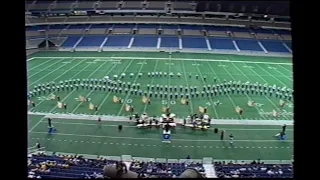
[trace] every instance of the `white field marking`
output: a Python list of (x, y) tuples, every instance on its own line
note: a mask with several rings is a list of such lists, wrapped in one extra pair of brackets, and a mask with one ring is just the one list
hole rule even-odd
[[(137, 83), (136, 82), (138, 78), (138, 75), (141, 71), (144, 65), (144, 63), (143, 63), (140, 68), (139, 71), (138, 71), (136, 76), (133, 82), (133, 83)], [(118, 117), (120, 115), (123, 109), (123, 108), (126, 103), (123, 103), (121, 106), (121, 107), (117, 115)], [(125, 97), (125, 101), (123, 102), (127, 102), (128, 96), (129, 98), (130, 94), (128, 91), (128, 95)], [(146, 61), (145, 59), (144, 62)]]
[[(98, 70), (99, 69), (108, 62), (103, 62), (97, 69), (90, 74), (87, 78), (90, 78), (93, 74), (97, 72)], [(74, 113), (80, 106), (81, 105), (85, 102), (80, 102), (71, 113)], [(117, 65), (118, 64), (114, 64), (109, 70), (107, 73), (108, 75)], [(91, 90), (86, 96), (87, 97), (95, 90)]]
[(33, 57), (28, 59), (27, 58), (27, 62), (33, 60), (35, 58)]
[[(260, 76), (260, 80), (261, 79), (266, 83), (268, 83), (263, 77), (259, 75), (260, 74), (251, 69), (251, 71), (255, 73), (259, 78)], [(265, 96), (273, 105), (277, 110), (281, 110), (271, 101), (273, 100), (271, 100), (266, 96)], [(290, 119), (290, 116), (286, 117), (289, 119)]]
[[(199, 74), (203, 84), (204, 86), (206, 83), (203, 78), (203, 76), (201, 72), (198, 67), (197, 65), (196, 68)], [(216, 107), (215, 106), (211, 106), (213, 109), (215, 113), (216, 117), (214, 118), (219, 118), (218, 114), (216, 110)], [(209, 99), (212, 104), (214, 104), (213, 100), (212, 99), (210, 95), (209, 98)]]
[[(215, 75), (220, 82), (222, 81), (220, 79), (219, 76), (217, 76), (217, 75), (211, 66), (209, 62), (207, 62), (211, 70)], [(232, 99), (229, 95), (228, 93), (227, 95), (228, 97), (232, 104), (233, 104), (234, 108), (236, 108), (236, 105)], [(243, 119), (242, 115), (239, 115), (241, 119)], [(220, 61), (219, 64), (221, 64)], [(227, 72), (229, 73), (228, 70)], [(223, 68), (225, 68), (224, 66)]]
[[(157, 70), (158, 64), (158, 60), (156, 60), (156, 62), (153, 72), (156, 72)], [(146, 111), (148, 105), (147, 102), (144, 106), (143, 112), (147, 112)], [(154, 80), (154, 75), (151, 80), (150, 85), (152, 85)]]
[[(90, 126), (94, 126), (111, 127), (118, 127), (118, 125), (104, 125), (98, 124), (82, 123), (74, 123), (62, 122), (58, 122), (56, 121), (51, 124), (55, 124), (72, 125), (79, 125)], [(260, 128), (254, 129), (238, 128), (223, 128), (224, 130), (241, 131), (280, 131), (280, 129), (267, 129), (269, 128), (263, 129), (258, 129)], [(132, 128), (137, 128), (137, 126), (129, 126), (123, 125), (123, 127)], [(288, 129), (287, 127), (286, 131), (293, 131), (293, 129)], [(212, 131), (215, 129), (206, 129), (208, 130), (212, 130)], [(47, 122), (43, 122), (41, 123), (45, 123)]]
[[(62, 75), (66, 73), (70, 70), (82, 63), (84, 60), (81, 61), (70, 68), (60, 75), (53, 80), (50, 81), (53, 81), (57, 79), (57, 78), (62, 76)], [(39, 81), (51, 74), (57, 70), (57, 69), (56, 69), (52, 71), (47, 74), (41, 78), (34, 82), (28, 85), (28, 87), (29, 87)], [(64, 66), (67, 64), (65, 64), (61, 66), (58, 68), (59, 69)]]
[[(189, 87), (189, 86), (187, 78), (187, 73), (185, 68), (184, 63), (185, 62), (181, 61), (184, 74), (184, 76), (187, 87)], [(192, 101), (191, 99), (193, 98), (190, 98), (190, 104), (191, 114), (195, 113), (194, 112)]]
[[(108, 92), (108, 93), (104, 99), (103, 100), (98, 107), (102, 106), (108, 98), (111, 93), (112, 92)], [(125, 73), (133, 61), (134, 60), (131, 60), (128, 65), (127, 65), (122, 73)], [(95, 115), (98, 111), (97, 111), (93, 114)]]
[[(29, 131), (30, 132), (38, 126), (46, 117), (45, 115), (43, 118), (38, 121), (39, 122), (35, 124)], [(72, 95), (72, 93), (77, 89), (75, 89), (71, 91), (68, 95), (64, 97), (61, 101), (62, 102), (70, 96)], [(48, 112), (50, 113), (56, 109), (56, 106), (53, 106), (55, 107)], [(77, 76), (81, 71), (79, 72), (72, 77), (73, 78)], [(91, 65), (90, 63), (88, 66), (87, 64), (87, 66), (82, 69), (84, 69)], [(44, 100), (40, 102), (38, 105), (42, 103), (43, 102), (44, 102)]]
[[(254, 63), (267, 64), (275, 64), (288, 65), (292, 66), (294, 64), (290, 63), (282, 63), (264, 62), (246, 61), (233, 61), (227, 60), (209, 59), (197, 59), (179, 58), (171, 58), (171, 60), (177, 60), (194, 61), (201, 61), (224, 62), (244, 63), (251, 63), (256, 64)], [(141, 57), (112, 57), (112, 59), (137, 59), (154, 60), (165, 60), (169, 58), (159, 58)], [(37, 58), (41, 58), (39, 59), (48, 58), (73, 58), (80, 59), (87, 58), (94, 59), (98, 59), (111, 58), (109, 57), (34, 57)]]
[[(91, 65), (92, 64), (89, 64), (81, 70), (72, 77), (70, 78), (73, 79), (74, 78), (79, 74), (85, 69)], [(46, 100), (42, 100), (41, 102), (36, 105), (39, 105), (45, 101)], [(53, 91), (54, 94), (57, 90), (54, 90), (56, 91)], [(30, 109), (31, 110), (34, 108)], [(59, 77), (60, 77), (60, 76), (59, 75)], [(55, 79), (54, 78), (54, 80), (55, 80)]]
[[(29, 80), (30, 78), (45, 70), (52, 66), (57, 64), (64, 60), (65, 59), (62, 59), (54, 63), (39, 71), (29, 76), (28, 77)], [(59, 67), (54, 70), (53, 71), (53, 72), (59, 69), (63, 66), (65, 66), (65, 64)]]
[[(227, 69), (223, 67), (225, 70), (234, 81), (235, 81), (235, 78), (231, 75)], [(249, 101), (250, 100), (252, 99), (246, 94), (245, 94)], [(254, 106), (258, 112), (259, 112), (259, 108), (255, 106)], [(264, 119), (268, 119), (263, 115), (261, 113), (261, 115)], [(235, 66), (237, 68), (233, 63), (232, 62), (233, 66)], [(243, 71), (238, 70), (241, 72)], [(219, 61), (219, 63), (220, 63), (220, 62)]]
[(283, 67), (284, 66), (278, 65), (276, 66), (278, 66), (289, 72), (290, 74), (294, 74), (293, 73), (292, 71), (288, 69)]
[[(51, 62), (52, 59), (48, 59), (50, 60), (47, 60), (39, 64), (38, 65), (33, 67), (29, 69), (28, 67), (27, 70), (28, 68), (27, 72), (28, 72), (40, 66), (49, 62)], [(42, 70), (44, 70), (43, 68)], [(27, 66), (28, 66), (28, 65), (27, 64)]]
[(271, 74), (271, 73), (267, 71), (263, 68), (257, 64), (255, 65), (257, 66), (261, 69), (269, 74), (279, 82), (283, 85), (286, 86), (288, 85), (286, 84), (281, 81), (276, 77)]
[[(243, 74), (243, 71), (237, 67), (233, 62), (232, 64), (235, 68), (236, 66), (236, 70), (237, 68), (239, 72), (240, 71), (243, 75), (244, 76), (249, 80), (252, 82), (252, 79), (248, 77), (244, 72)], [(278, 110), (280, 110), (268, 97), (264, 95), (265, 98), (268, 99), (269, 102)], [(269, 83), (264, 79), (251, 68), (248, 68), (253, 72), (264, 81), (266, 82), (264, 83)], [(260, 112), (259, 109), (258, 112)]]
[(276, 71), (282, 75), (284, 75), (282, 76), (290, 80), (290, 81), (294, 81), (292, 80), (294, 79), (290, 78), (281, 72), (276, 69), (273, 69)]
[[(160, 138), (140, 138), (121, 136), (122, 137), (110, 136), (104, 136), (92, 135), (76, 134), (58, 133), (54, 133), (54, 135), (69, 136), (87, 137), (100, 138), (117, 139), (136, 140), (148, 140), (153, 141), (157, 140), (158, 141), (162, 139)], [(174, 139), (174, 141), (191, 142), (221, 142), (221, 140), (204, 140), (196, 139), (198, 140), (186, 139)], [(258, 143), (267, 142), (279, 142), (279, 140), (232, 140), (235, 142), (254, 142)], [(29, 133), (36, 134), (48, 134), (48, 132), (31, 132)], [(286, 142), (294, 143), (293, 142), (293, 140), (286, 140)]]

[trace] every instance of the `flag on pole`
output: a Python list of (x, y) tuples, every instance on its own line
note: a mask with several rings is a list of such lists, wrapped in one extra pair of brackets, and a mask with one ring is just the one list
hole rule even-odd
[(62, 102), (58, 102), (57, 105), (58, 108), (62, 108), (63, 104)]
[(285, 104), (285, 101), (284, 101), (281, 99), (280, 99), (279, 104), (282, 108)]
[(248, 102), (248, 106), (252, 106), (251, 107), (255, 105), (255, 102), (250, 100)]
[(200, 113), (204, 113), (205, 112), (205, 108), (201, 106), (199, 106), (199, 111)]
[(272, 114), (275, 118), (276, 117), (278, 116), (278, 112), (274, 110), (273, 110)]
[(127, 112), (131, 110), (131, 106), (127, 104), (125, 105), (125, 109)]
[(162, 107), (162, 111), (166, 113), (167, 113), (168, 109), (168, 107)]
[(120, 98), (116, 96), (113, 96), (113, 102), (115, 103), (119, 102)]
[(89, 106), (89, 110), (93, 110), (94, 108), (94, 104), (90, 103)]
[(235, 109), (236, 112), (239, 113), (240, 113), (241, 109), (242, 110), (238, 105)]
[(186, 98), (182, 98), (181, 100), (181, 104), (186, 104), (187, 103), (187, 99)]
[(144, 96), (142, 98), (142, 102), (146, 104), (147, 102), (148, 104), (149, 98), (145, 96)]

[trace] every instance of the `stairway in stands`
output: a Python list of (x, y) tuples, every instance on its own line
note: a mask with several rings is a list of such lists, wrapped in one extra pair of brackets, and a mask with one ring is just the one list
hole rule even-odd
[(214, 165), (212, 164), (203, 164), (203, 165), (206, 175), (207, 178), (217, 178), (216, 173), (214, 167)]

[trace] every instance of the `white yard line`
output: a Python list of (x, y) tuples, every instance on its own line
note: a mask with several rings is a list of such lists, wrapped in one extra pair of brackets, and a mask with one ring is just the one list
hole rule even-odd
[[(208, 98), (210, 101), (212, 105), (211, 106), (213, 109), (215, 113), (216, 117), (214, 118), (219, 118), (218, 114), (214, 105), (214, 103), (211, 97), (208, 97)], [(199, 74), (202, 81), (203, 85), (206, 85), (206, 83), (203, 78), (203, 76), (197, 65), (196, 66), (196, 68)], [(194, 62), (196, 65), (197, 64), (195, 60)], [(183, 60), (182, 63), (184, 63)]]
[[(248, 78), (245, 73), (242, 73), (244, 72), (240, 70), (237, 66), (232, 63), (233, 66), (240, 71), (243, 75), (244, 76), (250, 81), (253, 82), (251, 78)], [(273, 100), (271, 100), (266, 96), (264, 95), (265, 98), (268, 99), (268, 100), (277, 110), (281, 110), (271, 101)], [(266, 83), (269, 83), (264, 79), (257, 73), (250, 68), (249, 69), (253, 72), (261, 79)], [(290, 119), (290, 117), (287, 118)]]
[[(184, 74), (184, 76), (187, 87), (189, 87), (189, 84), (187, 78), (187, 73), (185, 68), (184, 63), (185, 62), (181, 61)], [(192, 100), (191, 99), (193, 98), (190, 98), (190, 105), (191, 113), (194, 114), (193, 103), (192, 105)]]
[[(229, 72), (224, 66), (223, 67), (225, 70), (234, 81), (236, 80)], [(245, 94), (249, 101), (250, 100), (252, 99), (246, 94)], [(255, 106), (254, 106), (258, 112), (259, 112), (259, 109)], [(267, 119), (264, 115), (260, 115), (265, 119)], [(219, 64), (221, 64), (220, 61)]]
[[(215, 75), (220, 82), (222, 82), (219, 77), (215, 72), (211, 66), (209, 62), (207, 62), (211, 70)], [(232, 99), (229, 95), (228, 93), (227, 95), (228, 97), (232, 104), (233, 104), (234, 108), (236, 108), (236, 105)], [(243, 119), (242, 115), (238, 115), (242, 118), (240, 119)]]
[[(99, 68), (100, 69), (103, 65), (105, 65), (107, 62), (108, 61), (104, 62), (94, 71), (86, 78), (90, 78), (93, 74), (97, 72)], [(71, 113), (74, 113), (80, 106), (81, 105), (84, 103), (82, 102), (81, 101)], [(111, 67), (107, 73), (108, 74), (119, 64), (114, 64), (113, 67)], [(87, 97), (95, 90), (91, 90), (86, 96)]]
[[(43, 118), (38, 121), (38, 123), (33, 126), (29, 131), (30, 132), (40, 124), (45, 118), (44, 116)], [(69, 97), (76, 89), (73, 90), (66, 96), (60, 101), (62, 101)], [(49, 111), (49, 113), (54, 111), (56, 109), (56, 105), (54, 108)], [(75, 77), (79, 74), (81, 73), (81, 71), (79, 72), (72, 77), (71, 79)], [(39, 105), (45, 101), (46, 100), (42, 100), (38, 105)], [(82, 69), (84, 69), (91, 65), (92, 64), (88, 64), (85, 68)]]
[[(85, 69), (90, 66), (92, 65), (90, 64), (89, 64), (80, 71), (70, 78), (71, 79), (75, 78), (78, 74), (79, 74)], [(36, 105), (39, 105), (45, 101), (47, 100), (42, 100), (41, 102)], [(59, 79), (57, 78), (61, 77), (61, 74), (60, 76), (55, 78), (54, 80)], [(56, 90), (54, 91), (53, 92), (53, 93), (58, 91)], [(32, 109), (34, 108), (30, 109), (30, 112)]]
[(292, 80), (294, 79), (290, 78), (276, 69), (273, 69), (284, 76), (282, 77), (284, 77), (290, 80), (290, 81), (294, 81)]
[[(153, 72), (156, 72), (157, 70), (158, 64), (158, 60), (156, 60), (156, 62)], [(144, 108), (143, 112), (146, 112), (147, 106), (148, 108), (148, 104), (147, 102), (144, 106)], [(152, 77), (150, 84), (150, 86), (152, 86), (154, 79), (154, 77)]]
[[(120, 125), (102, 125), (97, 123), (93, 124), (89, 123), (75, 123), (61, 122), (57, 122), (57, 120), (54, 120), (53, 125), (55, 124), (70, 125), (77, 125), (90, 126), (94, 126), (111, 127), (117, 127)], [(269, 128), (261, 129), (257, 129), (259, 128), (254, 129), (238, 128), (223, 128), (224, 130), (241, 131), (278, 131), (282, 130), (280, 128), (276, 129), (267, 129)], [(132, 126), (122, 125), (123, 127), (130, 128), (137, 128), (137, 126)], [(287, 127), (286, 131), (293, 131), (293, 129), (288, 129)], [(215, 130), (213, 129), (206, 129), (209, 130)], [(47, 122), (43, 122), (41, 123), (45, 123)], [(60, 121), (65, 121), (63, 120), (62, 120)], [(221, 128), (220, 126), (219, 128)]]
[(27, 62), (32, 60), (36, 58), (33, 57), (28, 59), (27, 58)]
[[(28, 79), (29, 79), (34, 76), (47, 69), (52, 66), (57, 64), (64, 60), (65, 59), (62, 59), (52, 64), (37, 72), (29, 76), (28, 75)], [(60, 67), (59, 67), (52, 71), (55, 71), (61, 68), (63, 66)], [(73, 58), (72, 62), (74, 60)], [(64, 66), (65, 65), (67, 64), (62, 65)]]
[[(31, 68), (26, 68), (28, 69), (27, 72), (28, 72), (40, 66), (49, 62), (51, 62), (52, 59), (48, 59), (50, 60), (45, 60), (45, 61), (39, 64), (38, 65)], [(43, 68), (42, 70), (44, 70)], [(62, 58), (62, 60), (63, 60), (63, 59)], [(28, 66), (28, 65), (27, 64), (27, 66)]]
[(261, 69), (269, 74), (279, 82), (283, 85), (286, 86), (287, 86), (287, 85), (274, 76), (269, 72), (267, 71), (263, 68), (257, 64), (255, 65), (257, 66)]
[[(117, 139), (136, 140), (144, 140), (157, 141), (161, 140), (160, 135), (159, 138), (143, 138), (129, 137), (123, 136), (119, 137), (113, 136), (105, 136), (91, 135), (77, 134), (59, 133), (54, 133), (54, 136), (60, 135), (61, 136), (69, 136), (84, 137), (103, 138), (113, 139)], [(186, 139), (173, 139), (173, 141), (190, 142), (221, 142), (221, 140), (204, 140), (196, 139), (198, 140)], [(255, 142), (259, 143), (259, 142), (263, 143), (270, 142), (279, 142), (279, 140), (234, 140), (234, 142)], [(48, 134), (48, 132), (31, 132), (29, 133), (36, 134)], [(286, 143), (293, 143), (293, 140), (285, 140)]]
[[(197, 59), (179, 58), (171, 58), (171, 60), (177, 60), (194, 61), (209, 61), (226, 62), (243, 63), (252, 63), (269, 64), (275, 64), (288, 65), (292, 66), (292, 63), (281, 63), (265, 62), (243, 61), (234, 61), (226, 60), (208, 59)], [(159, 58), (141, 57), (113, 57), (113, 59), (137, 59), (154, 60), (161, 60), (159, 59), (165, 60), (169, 58)], [(79, 59), (87, 58), (96, 59), (100, 59), (111, 58), (109, 57), (34, 57), (37, 58), (81, 58)]]
[(291, 74), (292, 74), (294, 73), (290, 70), (280, 65), (276, 65), (278, 66), (289, 72)]
[[(28, 87), (29, 87), (39, 81), (43, 79), (54, 72), (58, 69), (59, 69), (64, 66), (67, 64), (65, 64), (61, 66), (47, 74), (41, 78), (34, 82), (29, 84)], [(82, 60), (82, 61), (76, 64), (67, 70), (59, 76), (57, 77), (60, 77), (67, 72), (83, 62), (85, 60)], [(54, 80), (57, 79), (56, 77)], [(52, 79), (51, 81), (53, 81)]]
[[(124, 102), (121, 107), (117, 115), (118, 117), (120, 115), (122, 111), (125, 104), (126, 104), (127, 100), (130, 95), (130, 93), (128, 90), (128, 94), (125, 98)], [(136, 82), (138, 78), (138, 75), (141, 71), (146, 61), (147, 60), (144, 60), (139, 70), (136, 74), (136, 75), (135, 79), (133, 83), (137, 83)]]
[[(102, 106), (108, 98), (111, 93), (110, 91), (103, 100), (98, 107)], [(125, 69), (122, 73), (125, 73), (128, 68), (132, 62), (134, 60), (131, 60), (128, 65), (127, 65)], [(94, 111), (94, 115), (98, 112), (97, 110), (95, 113)]]

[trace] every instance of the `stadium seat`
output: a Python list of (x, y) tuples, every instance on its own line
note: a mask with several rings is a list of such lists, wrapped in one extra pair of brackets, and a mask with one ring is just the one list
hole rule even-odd
[(262, 45), (265, 47), (268, 52), (283, 52), (287, 53), (289, 52), (287, 48), (283, 45), (281, 41), (275, 41), (261, 40)]
[(263, 51), (263, 50), (259, 45), (257, 40), (253, 39), (252, 40), (250, 39), (236, 39), (236, 42), (240, 50), (255, 51)]

